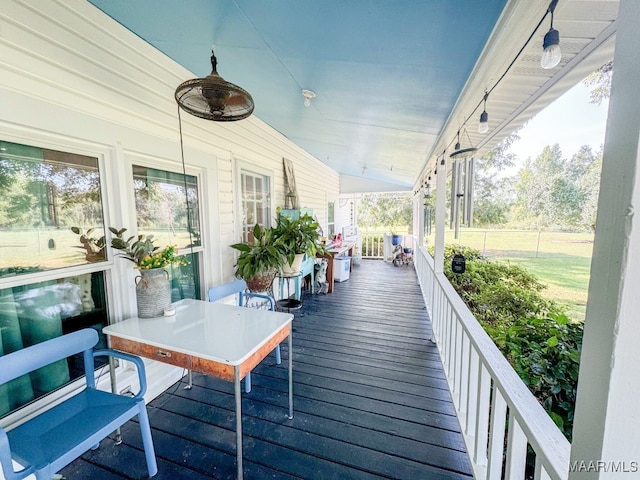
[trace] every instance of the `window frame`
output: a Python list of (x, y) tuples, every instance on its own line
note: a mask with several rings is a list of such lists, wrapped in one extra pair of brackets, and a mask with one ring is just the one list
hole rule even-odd
[(186, 255), (193, 254), (197, 256), (198, 262), (197, 272), (200, 288), (199, 294), (201, 299), (205, 298), (204, 280), (206, 248), (207, 240), (204, 210), (204, 168), (185, 164), (183, 172), (183, 165), (176, 162), (164, 160), (160, 158), (131, 152), (124, 152), (127, 165), (127, 180), (125, 185), (129, 220), (124, 225), (132, 235), (138, 235), (137, 216), (134, 185), (134, 166), (149, 168), (156, 170), (162, 170), (180, 175), (195, 176), (198, 190), (198, 220), (200, 228), (200, 245), (192, 247), (178, 249), (178, 255)]
[[(2, 140), (22, 145), (97, 158), (100, 183), (100, 191), (104, 226), (106, 231), (112, 218), (116, 218), (116, 205), (111, 198), (118, 198), (111, 185), (113, 174), (109, 164), (114, 152), (103, 144), (87, 141), (80, 142), (69, 137), (52, 136), (43, 131), (32, 129), (17, 129), (3, 124)], [(115, 317), (117, 300), (117, 293), (114, 287), (114, 276), (115, 264), (113, 256), (107, 248), (106, 260), (101, 262), (80, 264), (0, 278), (0, 289), (5, 289), (31, 285), (35, 283), (53, 281), (74, 276), (103, 272), (104, 278), (106, 324), (112, 323)], [(1, 423), (5, 428), (15, 425), (36, 412), (46, 408), (60, 399), (84, 387), (85, 383), (84, 374), (62, 386), (10, 412), (3, 417)], [(109, 366), (98, 367), (101, 377), (108, 379)], [(123, 370), (124, 366), (121, 361), (113, 371), (117, 372)]]
[(265, 225), (267, 228), (271, 227), (274, 221), (276, 211), (274, 206), (275, 182), (274, 184), (275, 173), (274, 171), (254, 164), (244, 160), (236, 159), (236, 173), (235, 177), (237, 186), (235, 196), (238, 206), (235, 218), (238, 228), (235, 229), (237, 238), (241, 241), (248, 241), (244, 233), (254, 226), (245, 225), (244, 220), (244, 186), (242, 179), (242, 174), (249, 174), (266, 178), (268, 182), (267, 202), (266, 211), (266, 220), (268, 220)]

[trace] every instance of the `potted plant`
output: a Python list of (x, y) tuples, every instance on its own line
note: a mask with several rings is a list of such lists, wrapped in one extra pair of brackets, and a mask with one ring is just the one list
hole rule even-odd
[(309, 256), (315, 256), (318, 251), (321, 247), (319, 243), (321, 235), (319, 231), (319, 225), (309, 214), (304, 214), (300, 218), (293, 220), (286, 216), (279, 216), (278, 223), (274, 230), (275, 243), (282, 252), (284, 259), (282, 266), (283, 273), (294, 275), (299, 272), (305, 254)]
[(104, 251), (105, 243), (105, 235), (98, 237), (93, 236), (94, 228), (89, 228), (85, 233), (81, 228), (73, 226), (75, 227), (71, 227), (72, 232), (80, 236), (79, 242), (83, 245), (75, 247), (85, 250), (85, 259), (90, 263), (102, 261), (106, 260)]
[(169, 274), (165, 269), (175, 264), (184, 264), (178, 254), (176, 246), (168, 246), (161, 250), (153, 244), (153, 235), (141, 235), (124, 238), (125, 228), (119, 230), (109, 226), (110, 232), (115, 235), (111, 242), (111, 247), (120, 251), (119, 256), (133, 262), (136, 268), (140, 270), (140, 275), (136, 277), (136, 294), (139, 318), (148, 318), (162, 316), (164, 312), (171, 304), (171, 292), (169, 280)]
[(274, 277), (282, 262), (282, 252), (274, 242), (273, 233), (273, 229), (263, 228), (256, 224), (251, 232), (251, 240), (248, 242), (234, 244), (230, 247), (240, 251), (236, 265), (236, 276), (245, 280), (249, 289), (254, 292), (266, 291), (271, 287)]

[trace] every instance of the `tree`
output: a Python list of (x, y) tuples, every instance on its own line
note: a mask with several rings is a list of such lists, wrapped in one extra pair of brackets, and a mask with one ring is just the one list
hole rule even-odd
[(563, 157), (558, 144), (544, 148), (540, 155), (534, 160), (529, 159), (519, 172), (515, 186), (517, 197), (512, 212), (515, 219), (540, 228), (589, 228), (595, 221), (595, 212), (597, 201), (601, 160), (597, 160), (590, 147), (584, 145), (567, 161)]
[(377, 194), (366, 194), (361, 197), (358, 204), (358, 222), (361, 227), (389, 228), (392, 232), (411, 228), (412, 223), (413, 209), (411, 192), (405, 193)]
[(515, 166), (516, 155), (507, 152), (510, 147), (519, 137), (516, 131), (506, 138), (498, 145), (481, 157), (476, 160), (476, 169), (474, 200), (474, 225), (479, 226), (493, 226), (505, 224), (509, 219), (509, 214), (514, 198), (513, 177), (501, 177), (500, 173), (506, 169)]
[(594, 87), (590, 94), (591, 98), (589, 102), (599, 105), (606, 99), (610, 97), (611, 82), (613, 65), (613, 60), (610, 60), (599, 68), (599, 69), (592, 73), (583, 80), (583, 84), (586, 86), (594, 86)]
[(566, 195), (559, 192), (566, 187), (562, 182), (557, 182), (563, 171), (562, 153), (558, 144), (551, 146), (546, 146), (538, 157), (534, 160), (528, 159), (520, 171), (515, 185), (516, 197), (514, 213), (517, 219), (533, 224), (537, 227), (549, 227), (555, 224), (557, 217), (554, 206), (554, 200)]
[(587, 165), (582, 176), (577, 181), (579, 187), (584, 193), (584, 200), (581, 211), (581, 224), (586, 228), (594, 229), (596, 221), (597, 207), (599, 193), (602, 164), (603, 152), (601, 147), (598, 153), (594, 156), (593, 161)]

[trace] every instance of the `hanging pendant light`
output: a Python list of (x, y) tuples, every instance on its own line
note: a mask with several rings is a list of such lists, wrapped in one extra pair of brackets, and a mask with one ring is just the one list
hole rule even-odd
[(488, 92), (485, 92), (484, 99), (484, 108), (482, 113), (480, 117), (480, 120), (478, 126), (478, 133), (483, 134), (487, 133), (489, 129), (488, 118), (488, 114), (486, 111), (486, 103), (488, 96)]
[(543, 43), (543, 53), (541, 59), (541, 67), (545, 69), (551, 69), (558, 65), (562, 57), (561, 50), (559, 44), (559, 39), (560, 39), (558, 30), (553, 28), (554, 11), (557, 4), (558, 0), (552, 0), (548, 8), (548, 11), (551, 15), (551, 20), (550, 29), (545, 35)]
[(241, 120), (250, 116), (254, 109), (254, 103), (250, 94), (240, 87), (224, 80), (217, 72), (217, 60), (212, 49), (211, 61), (212, 67), (212, 73), (204, 78), (193, 79), (184, 82), (178, 86), (175, 92), (175, 98), (179, 106), (192, 115), (212, 121), (234, 121)]
[[(465, 158), (476, 151), (478, 150), (475, 147), (461, 148), (460, 139), (460, 131), (458, 131), (457, 136), (457, 142), (454, 148), (454, 151), (450, 154), (450, 158), (454, 159), (461, 158)], [(444, 162), (444, 156), (443, 159)]]

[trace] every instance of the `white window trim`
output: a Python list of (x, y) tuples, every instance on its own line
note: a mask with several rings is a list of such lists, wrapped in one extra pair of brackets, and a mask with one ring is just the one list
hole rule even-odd
[[(113, 155), (113, 151), (102, 144), (74, 139), (66, 136), (52, 134), (33, 129), (0, 122), (1, 139), (14, 143), (93, 157), (97, 158), (100, 172), (100, 182), (105, 228), (109, 225), (110, 219), (115, 218), (115, 205), (108, 195), (110, 189), (107, 185), (116, 182), (112, 178), (113, 172), (108, 159)], [(107, 301), (107, 316), (112, 322), (115, 318), (116, 308), (113, 298), (117, 297), (113, 282), (114, 259), (97, 264), (88, 264), (66, 267), (0, 279), (0, 290), (33, 283), (100, 271), (104, 272), (105, 294)], [(75, 391), (84, 388), (86, 378), (80, 377), (59, 389), (20, 408), (4, 417), (0, 425), (4, 428), (12, 428), (24, 422), (43, 411), (61, 402)], [(99, 388), (107, 388), (109, 377), (108, 368), (105, 367), (106, 375), (102, 375)], [(126, 369), (123, 361), (114, 371), (121, 372)], [(112, 196), (117, 199), (117, 193), (111, 190)]]
[(126, 198), (128, 207), (127, 214), (130, 220), (122, 225), (130, 225), (129, 232), (137, 235), (137, 224), (133, 178), (133, 165), (172, 172), (180, 175), (184, 174), (196, 177), (198, 188), (198, 218), (201, 232), (200, 245), (196, 247), (179, 249), (178, 254), (183, 255), (194, 253), (201, 254), (201, 262), (199, 266), (201, 290), (201, 297), (205, 298), (204, 286), (205, 282), (205, 269), (207, 262), (207, 254), (208, 238), (206, 234), (209, 227), (206, 223), (207, 215), (204, 215), (204, 186), (205, 168), (185, 164), (184, 171), (182, 163), (124, 150), (124, 160), (126, 173), (125, 192), (121, 191), (121, 198)]
[(276, 215), (276, 209), (274, 200), (275, 194), (275, 171), (267, 168), (258, 166), (248, 161), (234, 157), (234, 175), (235, 185), (233, 186), (235, 202), (236, 205), (234, 218), (235, 222), (234, 231), (234, 235), (237, 241), (242, 241), (242, 227), (243, 223), (242, 218), (242, 185), (241, 176), (243, 172), (253, 173), (267, 177), (269, 182), (269, 207), (268, 212), (270, 224), (272, 226)]

